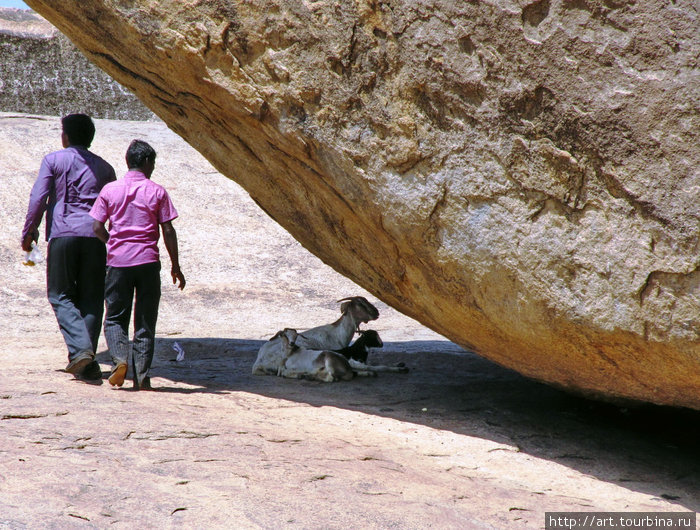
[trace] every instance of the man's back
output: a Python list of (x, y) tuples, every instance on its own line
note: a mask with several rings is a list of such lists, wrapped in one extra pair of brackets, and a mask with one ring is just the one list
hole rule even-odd
[(102, 222), (109, 221), (110, 225), (107, 247), (108, 253), (107, 264), (116, 267), (129, 267), (159, 261), (158, 242), (160, 234), (159, 225), (177, 218), (177, 213), (165, 189), (149, 179), (140, 171), (130, 170), (124, 177), (106, 186), (100, 194), (92, 210), (92, 217)]
[(100, 191), (107, 183), (116, 179), (113, 167), (99, 156), (81, 147), (73, 146), (48, 154), (43, 159), (37, 180), (30, 196), (30, 205), (26, 224), (38, 225), (45, 205), (47, 214), (47, 238), (71, 236), (94, 237), (92, 222), (89, 212)]

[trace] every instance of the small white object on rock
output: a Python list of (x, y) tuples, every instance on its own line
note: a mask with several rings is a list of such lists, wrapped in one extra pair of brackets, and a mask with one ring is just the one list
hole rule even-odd
[(183, 362), (185, 358), (185, 352), (184, 350), (178, 342), (173, 343), (173, 348), (177, 353), (176, 362)]

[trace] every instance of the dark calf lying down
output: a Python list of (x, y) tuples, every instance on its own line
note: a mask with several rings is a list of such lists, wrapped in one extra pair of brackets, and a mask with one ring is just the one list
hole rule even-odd
[[(284, 357), (277, 371), (278, 376), (290, 378), (305, 378), (328, 382), (352, 380), (355, 376), (376, 376), (378, 372), (394, 372), (405, 373), (409, 370), (404, 366), (391, 367), (387, 366), (370, 366), (334, 351), (324, 351), (307, 349), (294, 344), (298, 334), (295, 330), (287, 328), (279, 336)], [(381, 345), (381, 340), (376, 332), (372, 332), (363, 342), (362, 336), (356, 341), (361, 343), (348, 354), (358, 353), (366, 359), (368, 344), (379, 342)], [(369, 340), (375, 336), (376, 340)]]
[(369, 348), (379, 348), (383, 347), (383, 343), (378, 333), (374, 330), (358, 330), (360, 337), (351, 345), (336, 351), (348, 359), (352, 359), (366, 364)]

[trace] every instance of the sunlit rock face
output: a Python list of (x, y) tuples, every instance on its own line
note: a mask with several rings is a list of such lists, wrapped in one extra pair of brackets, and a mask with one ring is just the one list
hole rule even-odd
[(127, 87), (226, 175), (240, 183), (265, 210), (313, 253), (393, 306), (462, 345), (533, 378), (588, 394), (700, 408), (699, 95), (696, 55), (699, 47), (695, 7), (691, 1), (540, 0), (533, 3), (448, 1), (167, 1), (27, 0), (28, 4), (61, 29), (98, 65)]

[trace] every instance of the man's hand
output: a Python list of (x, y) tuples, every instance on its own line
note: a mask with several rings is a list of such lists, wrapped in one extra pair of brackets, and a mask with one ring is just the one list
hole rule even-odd
[(183, 290), (186, 284), (186, 280), (183, 274), (179, 268), (172, 268), (171, 271), (171, 275), (173, 280), (173, 284), (175, 284), (179, 281), (178, 289)]
[(31, 252), (32, 248), (32, 243), (38, 241), (39, 233), (37, 229), (33, 229), (23, 239), (21, 244), (22, 248), (25, 252)]

